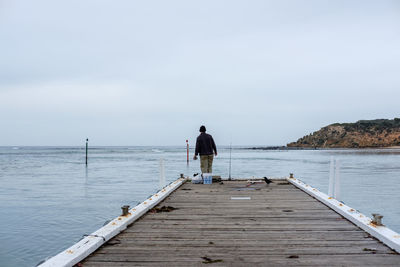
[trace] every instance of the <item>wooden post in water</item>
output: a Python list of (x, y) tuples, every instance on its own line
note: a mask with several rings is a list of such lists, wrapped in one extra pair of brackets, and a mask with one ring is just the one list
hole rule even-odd
[(86, 161), (85, 162), (87, 167), (88, 163), (88, 137), (86, 140)]
[(187, 146), (187, 165), (189, 165), (189, 147), (188, 140), (186, 140)]

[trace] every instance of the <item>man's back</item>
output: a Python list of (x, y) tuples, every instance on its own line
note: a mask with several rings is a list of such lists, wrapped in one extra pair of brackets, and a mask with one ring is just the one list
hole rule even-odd
[(202, 155), (210, 155), (214, 154), (214, 151), (217, 152), (216, 146), (212, 136), (204, 132), (202, 132), (197, 138), (196, 144), (196, 148), (195, 155), (199, 154)]

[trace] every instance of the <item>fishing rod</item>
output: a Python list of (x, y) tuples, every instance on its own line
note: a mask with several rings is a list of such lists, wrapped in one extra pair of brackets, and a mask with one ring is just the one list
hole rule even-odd
[(229, 176), (228, 180), (231, 180), (231, 160), (232, 156), (231, 158), (232, 146), (232, 141), (230, 144), (230, 152), (229, 167)]

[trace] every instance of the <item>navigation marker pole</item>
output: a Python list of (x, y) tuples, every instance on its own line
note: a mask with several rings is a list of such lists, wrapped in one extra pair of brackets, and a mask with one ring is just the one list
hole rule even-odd
[(189, 165), (189, 147), (188, 140), (186, 140), (187, 148), (187, 165)]
[(86, 167), (88, 164), (88, 141), (89, 141), (87, 137), (86, 142), (86, 159), (85, 163), (86, 161)]

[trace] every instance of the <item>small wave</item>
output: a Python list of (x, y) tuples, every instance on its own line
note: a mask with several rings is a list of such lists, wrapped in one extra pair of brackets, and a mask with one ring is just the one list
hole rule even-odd
[(14, 147), (11, 149), (17, 150), (20, 148), (18, 147)]
[(164, 151), (157, 149), (152, 149), (152, 152), (161, 153), (165, 152)]

